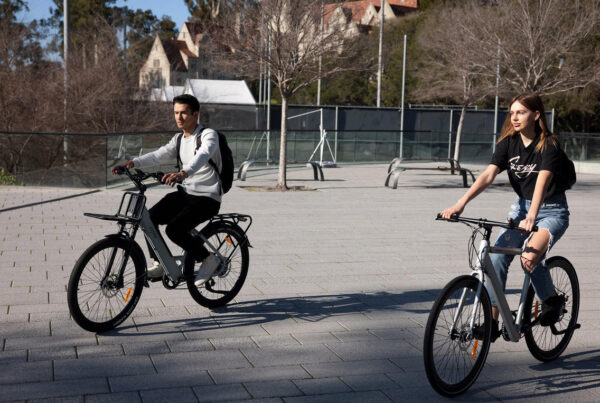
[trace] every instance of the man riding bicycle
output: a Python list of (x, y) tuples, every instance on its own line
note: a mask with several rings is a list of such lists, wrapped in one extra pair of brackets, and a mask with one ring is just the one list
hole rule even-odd
[[(111, 173), (116, 174), (117, 167), (138, 168), (169, 163), (176, 159), (181, 160), (181, 171), (174, 173), (168, 173), (163, 176), (162, 182), (171, 186), (177, 185), (177, 191), (167, 194), (149, 210), (151, 219), (155, 226), (166, 225), (166, 233), (171, 240), (193, 256), (196, 261), (202, 263), (195, 280), (196, 287), (202, 285), (214, 272), (220, 264), (220, 259), (205, 248), (202, 241), (191, 235), (190, 231), (201, 223), (208, 220), (219, 212), (221, 202), (222, 188), (218, 172), (222, 169), (222, 164), (217, 131), (199, 125), (198, 120), (200, 106), (198, 100), (193, 96), (185, 94), (173, 98), (173, 106), (175, 121), (182, 133), (178, 133), (165, 145), (156, 150), (111, 168)], [(163, 277), (164, 269), (149, 244), (149, 252), (155, 262), (148, 269), (148, 277), (153, 280)], [(178, 136), (182, 137), (178, 148)], [(212, 159), (214, 166), (210, 163)]]

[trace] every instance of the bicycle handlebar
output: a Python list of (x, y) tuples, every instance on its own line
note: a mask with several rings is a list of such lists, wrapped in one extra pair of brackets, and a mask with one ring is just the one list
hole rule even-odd
[[(443, 218), (439, 212), (435, 220), (442, 220), (452, 222), (462, 222), (466, 223), (475, 224), (479, 226), (487, 229), (491, 229), (493, 227), (499, 227), (507, 229), (514, 229), (523, 230), (519, 228), (519, 223), (512, 220), (510, 220), (507, 222), (503, 222), (493, 221), (482, 218), (477, 219), (473, 218), (462, 217), (454, 215), (449, 219)], [(534, 226), (531, 232), (535, 232), (538, 231), (538, 226)]]
[(164, 175), (164, 173), (160, 171), (147, 173), (139, 169), (135, 169), (135, 174), (132, 174), (128, 168), (123, 166), (115, 167), (115, 173), (120, 175), (125, 173), (127, 176), (135, 185), (140, 191), (146, 191), (146, 186), (141, 182), (144, 180), (152, 177), (156, 179), (160, 183), (162, 183), (162, 179)]

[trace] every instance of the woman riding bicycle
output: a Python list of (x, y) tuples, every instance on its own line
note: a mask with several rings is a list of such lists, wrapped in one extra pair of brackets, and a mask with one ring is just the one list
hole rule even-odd
[[(460, 215), (468, 203), (489, 186), (500, 172), (506, 170), (511, 184), (517, 196), (507, 219), (519, 222), (519, 230), (502, 230), (494, 246), (506, 248), (519, 248), (525, 246), (520, 258), (523, 269), (529, 274), (537, 296), (543, 301), (540, 322), (541, 326), (550, 326), (558, 320), (564, 305), (564, 297), (556, 295), (548, 269), (545, 265), (545, 254), (564, 234), (569, 224), (569, 212), (565, 192), (569, 187), (562, 174), (565, 168), (556, 136), (549, 131), (545, 116), (544, 107), (539, 95), (532, 93), (525, 93), (514, 97), (510, 104), (509, 113), (503, 125), (502, 130), (490, 163), (465, 194), (452, 206), (444, 210), (441, 214), (446, 219)], [(490, 254), (491, 259), (499, 279), (505, 288), (508, 269), (513, 257), (512, 255)], [(501, 334), (498, 325), (499, 312), (493, 297), (490, 292), (494, 324), (492, 331), (492, 342)], [(530, 231), (537, 225), (538, 231), (530, 234), (524, 233)]]

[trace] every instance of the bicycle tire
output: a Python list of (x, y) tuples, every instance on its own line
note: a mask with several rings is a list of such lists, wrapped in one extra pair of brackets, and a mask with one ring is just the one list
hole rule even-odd
[[(532, 355), (537, 359), (544, 362), (555, 360), (562, 354), (568, 345), (575, 330), (574, 326), (577, 322), (580, 299), (578, 279), (573, 265), (564, 257), (556, 256), (547, 260), (546, 264), (550, 272), (556, 292), (566, 297), (565, 310), (566, 310), (554, 326), (559, 331), (570, 328), (566, 333), (559, 335), (554, 335), (550, 327), (545, 327), (538, 324), (528, 329), (524, 333), (527, 346)], [(541, 303), (536, 297), (533, 287), (529, 286), (525, 304), (524, 323), (529, 323), (537, 317), (537, 312), (541, 311)]]
[[(476, 381), (485, 363), (491, 342), (492, 318), (491, 305), (486, 288), (482, 284), (478, 305), (474, 306), (477, 289), (481, 283), (478, 279), (472, 276), (460, 276), (449, 282), (436, 299), (426, 325), (424, 340), (424, 364), (427, 377), (431, 385), (439, 394), (449, 397), (455, 397), (465, 392)], [(482, 340), (477, 340), (469, 334), (472, 309), (476, 309), (474, 326), (483, 324), (483, 335)], [(465, 299), (462, 311), (458, 315), (457, 308), (464, 291)], [(457, 319), (456, 330), (450, 331), (455, 315)]]
[(85, 330), (100, 333), (113, 329), (125, 320), (132, 313), (140, 298), (144, 283), (145, 271), (145, 266), (141, 257), (134, 253), (130, 253), (126, 262), (122, 285), (118, 285), (118, 276), (114, 272), (109, 278), (108, 284), (102, 287), (101, 282), (105, 274), (105, 269), (113, 251), (116, 252), (112, 268), (120, 268), (127, 250), (130, 250), (130, 243), (124, 239), (114, 238), (105, 238), (91, 245), (81, 256), (75, 264), (68, 283), (67, 298), (70, 313), (76, 323)]
[(227, 258), (226, 266), (219, 268), (205, 284), (199, 287), (195, 286), (195, 273), (202, 263), (196, 263), (188, 253), (185, 259), (184, 274), (187, 279), (188, 289), (193, 299), (199, 304), (208, 308), (217, 308), (225, 305), (233, 299), (240, 291), (246, 278), (249, 265), (249, 254), (248, 241), (244, 233), (237, 225), (223, 222), (214, 222), (202, 229), (202, 233), (209, 241), (213, 245), (218, 248), (219, 252)]

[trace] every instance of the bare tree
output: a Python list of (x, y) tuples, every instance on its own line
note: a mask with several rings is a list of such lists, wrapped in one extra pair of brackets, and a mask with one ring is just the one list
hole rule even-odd
[(463, 125), (467, 107), (490, 94), (493, 87), (491, 77), (495, 74), (494, 63), (497, 57), (490, 61), (485, 53), (479, 50), (482, 39), (479, 34), (478, 29), (473, 22), (464, 16), (465, 11), (469, 10), (471, 15), (475, 14), (478, 20), (485, 20), (489, 10), (482, 8), (474, 2), (467, 5), (463, 5), (451, 7), (440, 7), (432, 12), (427, 22), (426, 27), (418, 37), (420, 47), (423, 51), (423, 59), (415, 75), (420, 79), (421, 83), (413, 97), (417, 99), (438, 101), (448, 99), (461, 105), (461, 112), (457, 129), (454, 158), (457, 162), (460, 158), (460, 146)]
[[(25, 170), (46, 171), (53, 167), (72, 167), (72, 174), (84, 181), (87, 175), (78, 172), (78, 166), (106, 163), (106, 148), (103, 138), (91, 136), (80, 138), (68, 137), (69, 146), (66, 154), (61, 136), (47, 136), (42, 133), (62, 131), (63, 121), (55, 117), (63, 115), (63, 66), (58, 62), (50, 62), (26, 56), (32, 52), (18, 40), (14, 40), (16, 29), (21, 29), (19, 39), (27, 34), (26, 27), (1, 24), (0, 29), (0, 132), (0, 164), (12, 175), (22, 175)], [(89, 38), (87, 49), (93, 49), (98, 56), (84, 63), (82, 55), (76, 49), (70, 66), (68, 123), (69, 131), (76, 132), (107, 133), (116, 132), (162, 130), (172, 127), (171, 111), (159, 103), (144, 102), (146, 94), (138, 92), (136, 72), (124, 70), (121, 53), (115, 44), (114, 29), (100, 19), (94, 39)], [(13, 132), (32, 132), (19, 135)], [(26, 166), (23, 155), (27, 155)]]
[[(271, 79), (280, 92), (282, 101), (281, 135), (277, 189), (287, 189), (286, 178), (286, 127), (288, 100), (295, 92), (321, 79), (342, 71), (360, 69), (360, 63), (348, 63), (359, 49), (349, 40), (352, 27), (342, 9), (325, 7), (323, 0), (265, 0), (257, 1), (239, 0), (232, 4), (232, 11), (219, 24), (212, 37), (212, 43), (217, 45), (221, 50), (226, 49), (229, 53), (220, 59), (224, 63), (228, 61), (242, 74), (249, 77), (257, 77), (261, 65), (268, 67), (271, 72)], [(329, 25), (322, 30), (322, 21), (329, 21)], [(370, 57), (366, 53), (361, 61), (369, 61)], [(336, 15), (344, 18), (329, 18)], [(322, 60), (320, 69), (318, 59)]]
[[(600, 54), (597, 50), (597, 36), (600, 32), (600, 0), (577, 0), (568, 2), (557, 0), (500, 0), (492, 1), (471, 0), (438, 7), (426, 24), (420, 37), (422, 47), (427, 56), (419, 74), (422, 84), (415, 95), (419, 98), (433, 100), (446, 99), (457, 100), (462, 104), (461, 123), (464, 118), (465, 106), (487, 96), (494, 96), (496, 69), (500, 65), (499, 92), (505, 97), (511, 97), (516, 93), (531, 91), (544, 95), (556, 94), (585, 88), (594, 83), (600, 82)], [(455, 159), (459, 157), (462, 124), (458, 124)]]

